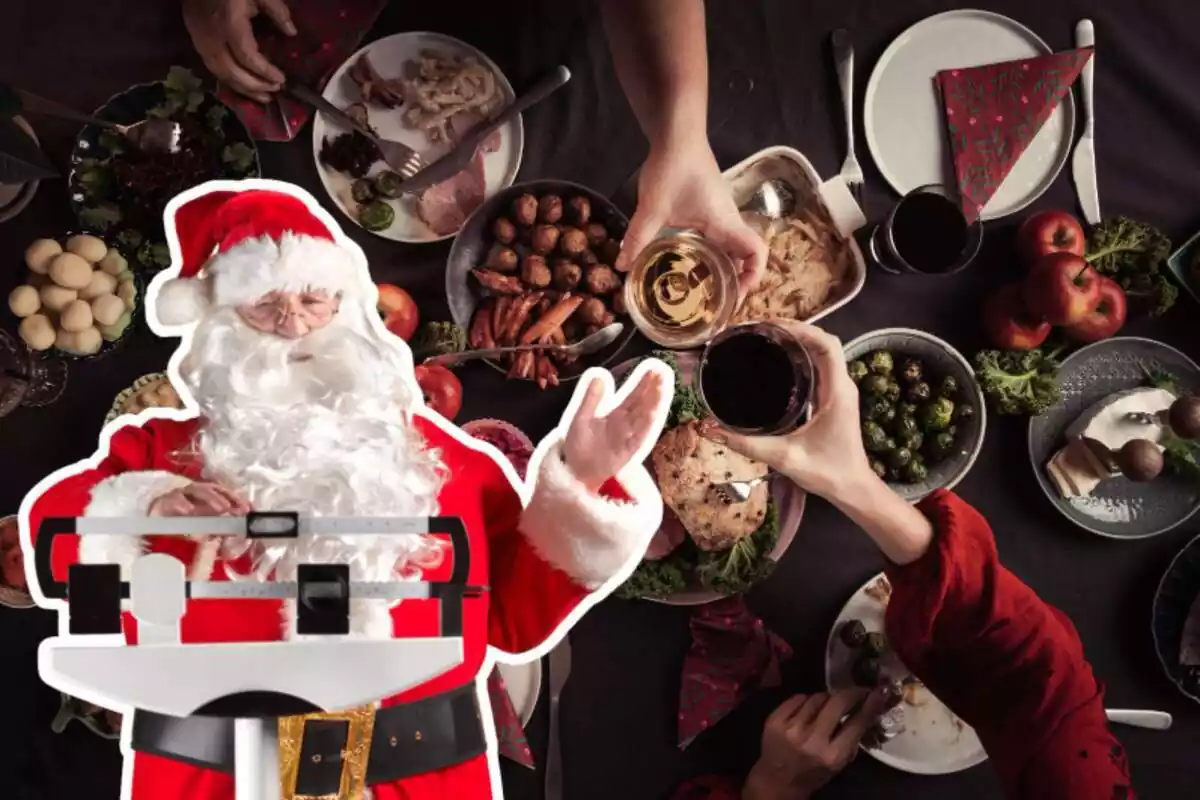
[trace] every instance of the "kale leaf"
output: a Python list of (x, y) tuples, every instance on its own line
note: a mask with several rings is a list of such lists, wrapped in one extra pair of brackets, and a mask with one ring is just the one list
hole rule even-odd
[(1001, 414), (1035, 416), (1045, 412), (1059, 400), (1061, 394), (1057, 378), (1061, 349), (1045, 347), (1026, 351), (983, 350), (975, 355), (975, 371), (985, 395), (990, 399), (996, 411)]
[(1133, 306), (1144, 310), (1153, 316), (1159, 316), (1171, 308), (1178, 297), (1178, 289), (1169, 279), (1163, 267), (1171, 251), (1171, 240), (1153, 226), (1124, 217), (1118, 217), (1102, 223), (1093, 230), (1088, 238), (1086, 258), (1100, 273), (1111, 278), (1121, 285)]

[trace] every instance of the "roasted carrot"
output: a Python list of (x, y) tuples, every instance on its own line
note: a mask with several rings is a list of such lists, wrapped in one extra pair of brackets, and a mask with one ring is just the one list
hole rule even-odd
[(530, 344), (537, 341), (552, 330), (561, 326), (578, 308), (583, 301), (583, 297), (577, 297), (565, 293), (558, 302), (520, 337), (520, 344)]
[(504, 341), (516, 341), (529, 318), (532, 310), (541, 299), (541, 292), (533, 292), (521, 296), (513, 301), (502, 335)]

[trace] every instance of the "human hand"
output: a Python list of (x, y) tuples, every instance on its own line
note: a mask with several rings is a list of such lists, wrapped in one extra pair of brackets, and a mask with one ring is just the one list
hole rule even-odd
[(705, 420), (700, 431), (707, 438), (722, 443), (751, 459), (765, 463), (807, 490), (830, 500), (836, 500), (840, 494), (859, 484), (865, 478), (874, 477), (863, 445), (858, 408), (858, 390), (849, 375), (844, 358), (842, 344), (837, 338), (811, 325), (787, 320), (770, 320), (795, 336), (807, 350), (816, 372), (814, 408), (808, 422), (796, 431), (782, 436), (748, 437), (723, 429), (713, 420)]
[(764, 728), (761, 753), (747, 780), (743, 795), (744, 800), (806, 800), (852, 762), (863, 738), (884, 712), (891, 700), (886, 687), (874, 690), (852, 689), (831, 694), (797, 695), (784, 702), (769, 717)]
[(665, 381), (659, 371), (646, 371), (624, 401), (604, 417), (595, 414), (606, 393), (604, 381), (592, 378), (569, 427), (563, 445), (563, 457), (570, 472), (591, 491), (595, 491), (624, 468), (648, 439), (658, 433), (654, 426), (662, 424), (662, 410), (669, 397), (665, 396)]
[(159, 496), (152, 501), (148, 510), (150, 516), (176, 517), (181, 516), (243, 516), (251, 510), (250, 504), (236, 492), (214, 483), (195, 482), (181, 488), (172, 490)]
[(739, 287), (743, 295), (755, 286), (765, 271), (768, 251), (764, 240), (742, 220), (728, 185), (705, 138), (698, 137), (687, 143), (674, 142), (669, 146), (653, 149), (643, 166), (638, 180), (638, 204), (623, 241), (621, 253), (615, 265), (617, 271), (628, 271), (631, 260), (652, 241), (662, 228), (666, 226), (696, 230), (716, 247), (725, 251), (739, 270)]
[(285, 0), (183, 0), (183, 17), (195, 48), (206, 66), (217, 78), (236, 91), (260, 102), (267, 102), (271, 93), (281, 89), (285, 81), (285, 75), (261, 53), (253, 34), (251, 19), (263, 12), (288, 36), (296, 35), (296, 29)]

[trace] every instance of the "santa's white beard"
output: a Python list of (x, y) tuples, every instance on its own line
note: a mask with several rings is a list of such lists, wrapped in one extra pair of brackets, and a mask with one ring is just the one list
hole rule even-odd
[[(206, 479), (239, 491), (256, 511), (294, 511), (303, 515), (333, 517), (424, 517), (438, 514), (438, 493), (445, 480), (439, 452), (429, 449), (411, 423), (411, 368), (404, 354), (378, 338), (363, 321), (353, 322), (354, 308), (345, 309), (329, 326), (293, 341), (249, 328), (232, 309), (216, 311), (200, 323), (180, 373), (205, 418), (195, 445)], [(382, 581), (417, 577), (422, 569), (441, 563), (445, 543), (428, 535), (302, 537), (288, 542), (223, 537), (220, 553), (232, 578), (294, 580), (298, 563), (349, 563), (353, 580)], [(241, 573), (232, 573), (229, 562), (249, 554), (252, 567)]]

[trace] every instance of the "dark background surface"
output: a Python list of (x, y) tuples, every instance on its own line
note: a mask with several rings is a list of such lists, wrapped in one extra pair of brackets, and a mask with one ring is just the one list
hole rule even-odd
[[(1161, 709), (1175, 714), (1175, 728), (1165, 733), (1119, 728), (1141, 797), (1190, 797), (1200, 781), (1200, 710), (1172, 687), (1155, 661), (1149, 623), (1153, 592), (1172, 555), (1194, 534), (1195, 524), (1147, 542), (1106, 541), (1072, 528), (1041, 495), (1026, 455), (1024, 421), (992, 418), (981, 458), (958, 491), (991, 519), (1005, 564), (1074, 619), (1098, 674), (1108, 685), (1108, 707)], [(1071, 47), (1074, 25), (1082, 15), (1095, 19), (1097, 34), (1098, 169), (1103, 211), (1151, 220), (1180, 242), (1200, 225), (1200, 102), (1194, 90), (1200, 69), (1195, 40), (1200, 11), (1191, 0), (1102, 4), (1071, 0), (997, 0), (979, 4), (1029, 25), (1056, 50)], [(681, 779), (705, 770), (744, 771), (756, 754), (762, 719), (784, 692), (757, 695), (683, 753), (674, 746), (679, 672), (687, 644), (687, 610), (611, 600), (592, 611), (573, 633), (574, 669), (562, 705), (567, 798), (661, 798)], [(923, 16), (955, 7), (941, 0), (828, 0), (756, 2), (709, 0), (710, 137), (723, 168), (768, 145), (786, 144), (803, 151), (825, 177), (836, 173), (843, 157), (840, 107), (826, 40), (832, 28), (849, 28), (858, 49), (857, 95), (860, 99), (874, 62), (894, 36)], [(400, 30), (438, 30), (485, 49), (519, 90), (551, 66), (565, 62), (575, 75), (566, 89), (526, 115), (526, 149), (520, 179), (555, 177), (587, 184), (632, 210), (631, 180), (647, 150), (614, 76), (594, 4), (560, 2), (512, 4), (392, 3), (368, 39)], [(176, 4), (170, 0), (7, 0), (0, 14), (0, 79), (88, 110), (133, 83), (161, 79), (171, 64), (195, 64)], [(0, 609), (0, 649), (8, 682), (0, 722), (0, 795), (15, 798), (117, 797), (120, 767), (117, 747), (74, 726), (60, 736), (49, 731), (58, 696), (36, 678), (36, 643), (55, 627), (48, 612)], [(821, 689), (824, 637), (845, 599), (882, 564), (869, 540), (825, 504), (814, 500), (792, 548), (772, 578), (752, 593), (751, 605), (796, 648), (784, 687), (790, 692)], [(163, 368), (175, 344), (142, 332), (111, 358), (71, 366), (68, 392), (50, 409), (20, 410), (0, 421), (0, 511), (15, 512), (24, 494), (48, 472), (91, 454), (111, 399), (138, 376)], [(970, 270), (945, 280), (895, 279), (873, 270), (862, 296), (827, 321), (827, 327), (846, 340), (871, 329), (897, 325), (928, 329), (967, 353), (980, 345), (976, 312), (986, 291), (1017, 274), (1009, 248), (1015, 219), (987, 224), (983, 256)], [(862, 756), (821, 797), (993, 798), (1000, 794), (988, 765), (940, 779), (904, 775)], [(569, 400), (568, 389), (542, 393), (530, 385), (508, 383), (478, 363), (462, 370), (467, 400), (461, 420), (490, 415), (511, 419), (536, 438), (548, 431)], [(403, 246), (374, 237), (347, 223), (347, 231), (367, 250), (375, 279), (396, 282), (413, 292), (426, 319), (448, 318), (441, 288), (448, 245)], [(58, 235), (72, 226), (63, 182), (44, 184), (29, 210), (0, 228), (0, 289), (7, 293), (24, 275), (21, 253), (31, 238)], [(300, 183), (324, 201), (306, 129), (294, 143), (261, 147), (264, 176)], [(1130, 324), (1124, 332), (1162, 340), (1200, 357), (1196, 306), (1186, 295), (1166, 320)], [(877, 217), (894, 200), (861, 141), (857, 153), (867, 172), (867, 210)], [(76, 126), (38, 119), (34, 125), (57, 163), (65, 163)], [(505, 762), (505, 790), (509, 798), (541, 797), (541, 775)], [(1075, 207), (1073, 187), (1064, 173), (1035, 207)], [(545, 696), (528, 734), (540, 762), (545, 748)], [(15, 331), (15, 320), (3, 310), (4, 327)]]

